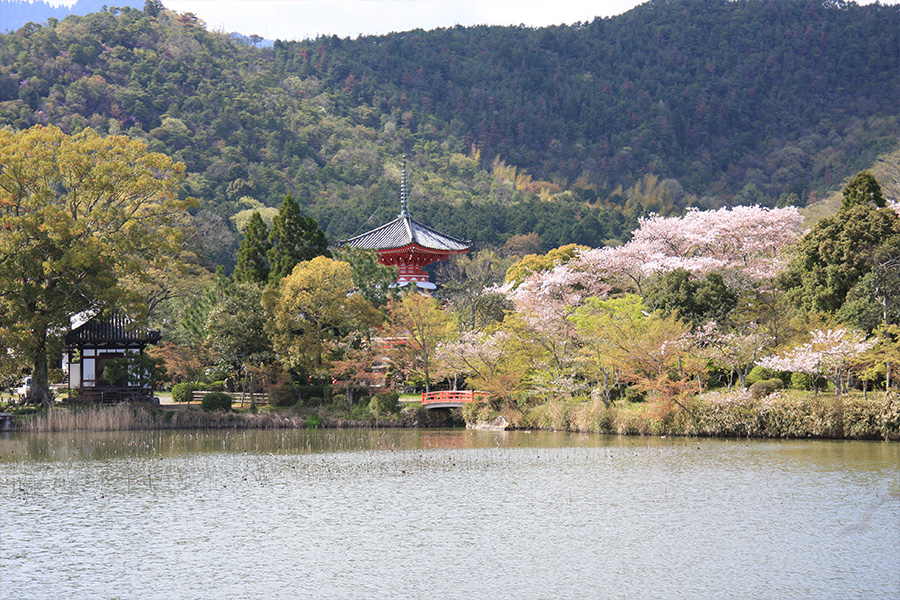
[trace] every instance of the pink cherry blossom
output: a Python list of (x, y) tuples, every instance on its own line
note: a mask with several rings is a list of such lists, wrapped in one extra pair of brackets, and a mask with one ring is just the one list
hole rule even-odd
[(754, 280), (772, 278), (783, 265), (782, 249), (798, 240), (803, 232), (803, 218), (795, 207), (770, 209), (756, 206), (740, 206), (710, 211), (689, 210), (683, 217), (664, 217), (652, 215), (642, 219), (630, 242), (620, 247), (598, 249), (585, 252), (567, 265), (569, 269), (596, 274), (616, 283), (636, 289), (639, 294), (646, 278), (656, 273), (682, 268), (700, 276), (719, 270), (737, 270)]

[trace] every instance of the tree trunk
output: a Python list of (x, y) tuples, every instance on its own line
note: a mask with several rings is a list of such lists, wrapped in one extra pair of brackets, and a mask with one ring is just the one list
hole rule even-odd
[(31, 388), (29, 394), (30, 401), (41, 405), (46, 408), (50, 408), (51, 400), (49, 388), (49, 373), (47, 355), (46, 333), (44, 333), (35, 351), (34, 356)]
[(889, 392), (891, 387), (891, 366), (892, 366), (890, 362), (887, 362), (886, 365), (886, 392)]

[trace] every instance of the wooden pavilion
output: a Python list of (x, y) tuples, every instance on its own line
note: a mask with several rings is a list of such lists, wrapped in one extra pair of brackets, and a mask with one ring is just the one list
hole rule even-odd
[(401, 179), (401, 212), (395, 220), (363, 234), (338, 242), (339, 246), (374, 250), (379, 256), (380, 263), (399, 267), (398, 284), (402, 286), (411, 283), (425, 289), (435, 289), (435, 285), (429, 281), (429, 274), (424, 270), (426, 266), (441, 260), (446, 260), (449, 256), (469, 252), (472, 245), (470, 241), (461, 240), (439, 232), (411, 218), (408, 209), (407, 176), (404, 156), (404, 164)]
[(148, 344), (157, 344), (161, 339), (161, 332), (137, 326), (130, 318), (116, 311), (107, 314), (94, 317), (68, 333), (65, 338), (66, 354), (63, 365), (68, 374), (69, 388), (82, 398), (103, 401), (114, 401), (138, 399), (150, 399), (153, 389), (143, 383), (139, 373), (132, 373), (125, 380), (107, 384), (102, 378), (105, 366), (112, 360), (120, 358), (135, 358), (141, 356)]

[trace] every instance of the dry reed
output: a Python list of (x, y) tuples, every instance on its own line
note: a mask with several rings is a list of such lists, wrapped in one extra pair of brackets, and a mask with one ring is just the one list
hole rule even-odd
[(187, 408), (180, 408), (173, 411), (152, 409), (140, 405), (118, 404), (62, 409), (53, 409), (44, 414), (27, 415), (19, 423), (17, 429), (21, 431), (38, 432), (67, 431), (111, 431), (177, 429), (261, 429), (306, 428), (306, 419), (298, 416), (286, 416), (273, 413), (246, 413), (210, 412)]

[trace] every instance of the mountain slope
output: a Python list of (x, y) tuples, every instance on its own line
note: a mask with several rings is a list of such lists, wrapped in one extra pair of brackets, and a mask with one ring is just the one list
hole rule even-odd
[[(71, 132), (89, 126), (103, 133), (126, 133), (185, 162), (191, 174), (184, 192), (200, 198), (205, 222), (226, 229), (229, 217), (253, 204), (247, 197), (276, 207), (287, 192), (296, 196), (333, 239), (349, 237), (393, 218), (397, 212), (400, 154), (410, 154), (411, 207), (416, 217), (455, 236), (498, 246), (517, 234), (539, 233), (546, 248), (574, 242), (595, 246), (622, 241), (645, 211), (676, 212), (688, 206), (712, 207), (736, 203), (806, 202), (897, 146), (900, 73), (897, 54), (884, 49), (900, 47), (900, 8), (816, 0), (671, 0), (649, 2), (619, 17), (574, 26), (544, 28), (464, 27), (351, 39), (325, 38), (303, 42), (279, 42), (267, 50), (205, 29), (197, 19), (165, 10), (156, 15), (129, 8), (106, 10), (0, 35), (0, 124), (17, 128), (52, 122)], [(219, 238), (213, 260), (227, 263), (235, 241)]]

